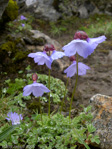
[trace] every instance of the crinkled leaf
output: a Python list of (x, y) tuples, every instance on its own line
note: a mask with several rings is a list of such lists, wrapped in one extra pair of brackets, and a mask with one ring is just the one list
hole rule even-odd
[(95, 137), (91, 138), (91, 142), (96, 142), (98, 145), (100, 142), (99, 136), (95, 135), (97, 136), (93, 136)]
[(96, 128), (91, 124), (88, 124), (87, 127), (89, 133), (94, 132), (95, 132)]

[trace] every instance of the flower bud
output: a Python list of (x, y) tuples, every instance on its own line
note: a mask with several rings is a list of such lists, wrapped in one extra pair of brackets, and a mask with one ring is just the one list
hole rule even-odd
[(47, 51), (45, 52), (50, 51), (56, 50), (55, 49), (54, 45), (50, 44), (46, 44), (43, 49), (43, 51)]
[(32, 80), (35, 81), (37, 81), (38, 77), (36, 73), (35, 72), (32, 76)]
[(75, 56), (71, 56), (70, 58), (69, 56), (70, 61), (76, 61), (76, 60)]
[(74, 39), (78, 39), (85, 40), (89, 37), (88, 36), (84, 31), (77, 31), (74, 36)]

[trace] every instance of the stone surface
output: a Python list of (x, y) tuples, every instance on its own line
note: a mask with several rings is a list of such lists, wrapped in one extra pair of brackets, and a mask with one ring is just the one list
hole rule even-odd
[(66, 16), (71, 16), (75, 15), (80, 17), (81, 18), (86, 18), (91, 14), (97, 13), (99, 12), (96, 6), (92, 0), (82, 0), (84, 1), (80, 0), (75, 0), (77, 1), (71, 0), (73, 1), (59, 1), (57, 5), (59, 6), (56, 6), (56, 1), (54, 7), (59, 11)]
[(31, 33), (33, 33), (33, 36), (32, 37), (36, 39), (40, 38), (44, 38), (46, 41), (46, 43), (49, 43), (54, 45), (57, 50), (61, 49), (61, 46), (56, 40), (52, 39), (47, 35), (37, 30), (31, 30)]
[[(80, 17), (81, 18), (85, 18), (89, 17), (89, 15), (97, 13), (105, 13), (111, 15), (112, 15), (112, 4), (111, 0), (98, 0), (100, 1), (94, 0), (95, 1), (91, 0), (72, 0), (68, 1), (64, 0), (30, 0), (15, 0), (19, 3), (17, 4), (22, 6), (19, 7), (24, 9), (21, 10), (26, 10), (31, 13), (33, 13), (36, 18), (40, 18), (45, 20), (54, 21), (59, 20), (57, 19), (62, 18), (66, 16), (71, 16), (75, 15)], [(26, 7), (22, 7), (25, 5), (26, 5)], [(26, 8), (27, 6), (27, 10)]]
[(19, 11), (20, 13), (25, 11), (26, 9), (26, 0), (16, 0), (17, 3), (19, 7)]
[(56, 11), (52, 5), (53, 1), (54, 0), (28, 0), (26, 1), (27, 9), (27, 10), (34, 14), (34, 15), (36, 18), (40, 18), (45, 20), (56, 21), (61, 15), (60, 13)]
[(26, 0), (26, 2), (25, 2), (27, 6), (30, 6), (36, 3), (38, 1), (36, 0)]
[(81, 5), (78, 10), (79, 14), (80, 17), (83, 18), (87, 18), (88, 16), (88, 12), (85, 6)]
[(35, 10), (34, 13), (35, 13), (35, 17), (37, 18), (41, 18), (45, 20), (55, 21), (61, 16), (59, 12), (58, 12), (51, 6), (43, 4), (39, 4)]
[(90, 100), (91, 104), (92, 102), (93, 114), (94, 117), (93, 122), (94, 127), (95, 125), (96, 130), (95, 134), (99, 135), (100, 139), (100, 143), (99, 147), (102, 149), (111, 149), (112, 147), (112, 97), (100, 94), (97, 94), (93, 96)]
[(0, 20), (1, 18), (3, 13), (8, 4), (8, 1), (10, 0), (0, 0)]

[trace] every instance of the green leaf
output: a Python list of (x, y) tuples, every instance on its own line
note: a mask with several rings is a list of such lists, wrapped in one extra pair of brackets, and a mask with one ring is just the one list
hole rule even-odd
[(95, 135), (97, 136), (94, 136), (91, 140), (91, 142), (96, 142), (98, 145), (100, 142), (99, 136)]
[(90, 149), (90, 147), (84, 142), (83, 138), (77, 131), (77, 129), (75, 129), (75, 132), (78, 137), (78, 138), (83, 145), (88, 149)]
[(14, 144), (18, 144), (18, 140), (19, 136), (15, 136), (11, 135), (11, 139)]
[(5, 140), (0, 143), (0, 148), (2, 146), (4, 148), (9, 148), (7, 146), (7, 142)]
[(95, 132), (96, 128), (91, 124), (89, 124), (88, 126), (87, 124), (87, 128), (89, 132), (89, 133), (94, 132)]
[(91, 111), (92, 106), (87, 106), (89, 107), (84, 108), (84, 112), (86, 113), (90, 111)]
[(15, 128), (19, 126), (20, 125), (14, 125), (10, 127), (0, 134), (0, 141), (5, 140), (3, 139), (7, 139), (5, 138), (10, 135), (15, 129)]

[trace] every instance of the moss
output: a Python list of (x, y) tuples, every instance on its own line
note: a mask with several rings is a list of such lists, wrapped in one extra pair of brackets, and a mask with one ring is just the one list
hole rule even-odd
[(16, 1), (10, 0), (9, 1), (8, 6), (6, 8), (2, 17), (3, 21), (6, 22), (12, 21), (16, 19), (18, 15), (18, 10), (19, 8)]
[(28, 53), (27, 52), (19, 51), (18, 51), (15, 56), (13, 60), (17, 62), (18, 61), (24, 60), (26, 58)]
[[(22, 64), (22, 61), (27, 58), (28, 53), (29, 52), (24, 50), (24, 46), (20, 38), (14, 39), (13, 37), (11, 40), (11, 37), (7, 37), (10, 38), (10, 41), (7, 41), (0, 46), (0, 62), (2, 66), (4, 66), (5, 69), (9, 71), (10, 69), (10, 72), (16, 72)], [(16, 64), (18, 63), (19, 65)]]
[(11, 52), (15, 51), (16, 46), (14, 42), (10, 41), (7, 42), (1, 45), (0, 49), (3, 51)]

